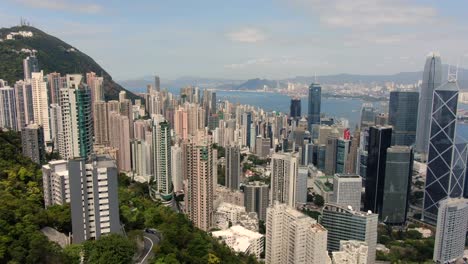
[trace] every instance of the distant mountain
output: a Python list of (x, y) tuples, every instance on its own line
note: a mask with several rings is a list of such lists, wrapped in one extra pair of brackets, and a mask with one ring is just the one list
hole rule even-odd
[[(332, 84), (355, 83), (363, 83), (368, 84), (372, 83), (381, 84), (388, 82), (394, 82), (400, 84), (410, 84), (415, 83), (422, 79), (422, 70), (417, 72), (401, 72), (396, 74), (386, 75), (368, 75), (346, 74), (327, 75), (321, 76), (317, 76), (318, 82), (322, 84)], [(468, 70), (461, 68), (458, 71), (458, 78), (460, 86), (464, 89), (468, 89)], [(315, 78), (314, 76), (298, 76), (298, 77), (286, 79), (285, 81), (305, 83), (310, 83), (314, 82)], [(442, 68), (443, 76), (443, 80), (446, 81), (448, 74), (448, 65), (443, 64)]]
[[(186, 77), (181, 77), (174, 80), (161, 79), (161, 88), (167, 88), (174, 89), (193, 85), (202, 88), (208, 88), (226, 89), (231, 88), (240, 84), (244, 81), (242, 80), (236, 80), (216, 78), (205, 78), (185, 76)], [(140, 89), (144, 88), (149, 84), (154, 84), (154, 76), (144, 76), (138, 79), (124, 80), (118, 82), (129, 89)]]
[[(117, 99), (119, 92), (125, 89), (114, 81), (111, 76), (90, 57), (67, 43), (36, 28), (28, 26), (20, 26), (9, 28), (0, 28), (0, 38), (4, 40), (6, 35), (12, 32), (25, 31), (31, 31), (34, 37), (19, 37), (13, 40), (5, 40), (0, 43), (0, 79), (7, 80), (10, 84), (14, 84), (18, 80), (23, 79), (23, 75), (22, 60), (29, 54), (21, 51), (22, 49), (37, 50), (36, 56), (38, 57), (40, 69), (44, 70), (45, 74), (56, 71), (63, 74), (72, 73), (78, 73), (85, 74), (92, 71), (104, 77), (104, 93), (107, 100)], [(139, 97), (131, 92), (127, 91), (127, 96), (132, 100)]]

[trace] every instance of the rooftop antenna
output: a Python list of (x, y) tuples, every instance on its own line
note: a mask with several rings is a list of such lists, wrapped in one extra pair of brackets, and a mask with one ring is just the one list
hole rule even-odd
[(317, 83), (315, 84), (319, 83), (317, 81), (317, 75), (315, 71), (314, 76), (314, 83)]

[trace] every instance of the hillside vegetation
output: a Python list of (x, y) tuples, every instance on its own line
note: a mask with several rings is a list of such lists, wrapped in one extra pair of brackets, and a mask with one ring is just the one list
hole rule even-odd
[[(21, 52), (22, 49), (37, 50), (36, 56), (38, 57), (40, 67), (46, 74), (52, 72), (59, 72), (63, 74), (72, 73), (80, 73), (84, 75), (88, 72), (94, 72), (99, 75), (104, 77), (104, 88), (106, 100), (117, 99), (119, 92), (125, 89), (113, 81), (111, 76), (90, 57), (67, 43), (36, 28), (28, 26), (20, 26), (22, 27), (0, 28), (0, 36), (3, 40), (7, 34), (23, 30), (33, 32), (34, 36), (29, 38), (18, 37), (13, 40), (5, 40), (0, 43), (0, 79), (6, 80), (12, 85), (18, 80), (23, 79), (23, 71), (22, 60), (28, 56), (28, 53)], [(130, 99), (140, 98), (127, 90), (127, 94)]]

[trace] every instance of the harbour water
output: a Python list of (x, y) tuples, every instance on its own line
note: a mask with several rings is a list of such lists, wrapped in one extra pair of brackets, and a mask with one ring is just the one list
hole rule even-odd
[[(236, 103), (250, 105), (262, 108), (267, 111), (276, 111), (284, 113), (289, 113), (290, 103), (291, 98), (287, 95), (278, 93), (274, 93), (235, 91), (216, 91), (217, 95), (217, 100), (227, 100), (232, 103)], [(321, 104), (321, 112), (330, 117), (347, 119), (349, 123), (349, 127), (353, 130), (359, 122), (360, 116), (360, 111), (363, 103), (372, 103), (378, 111), (382, 111), (385, 106), (388, 102), (378, 101), (380, 102), (370, 102), (357, 98), (331, 98), (323, 97)], [(459, 123), (457, 127), (457, 134), (463, 138), (468, 139), (468, 124)], [(307, 98), (301, 98), (301, 111), (302, 115), (307, 115), (307, 111), (308, 107), (307, 102)], [(464, 109), (468, 110), (468, 105), (464, 104), (459, 104), (459, 109)], [(169, 89), (170, 93), (179, 94), (179, 89)], [(139, 92), (145, 91), (145, 89), (131, 89), (132, 91)]]

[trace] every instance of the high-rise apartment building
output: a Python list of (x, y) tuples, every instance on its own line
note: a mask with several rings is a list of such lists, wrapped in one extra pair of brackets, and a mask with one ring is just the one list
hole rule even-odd
[(24, 76), (24, 80), (28, 80), (32, 78), (32, 73), (37, 72), (39, 72), (39, 67), (38, 60), (36, 56), (29, 56), (23, 60), (23, 66)]
[(59, 104), (60, 106), (60, 89), (65, 88), (66, 88), (66, 78), (62, 77), (60, 73), (54, 72), (53, 73), (49, 73), (47, 76), (47, 83), (49, 92), (50, 100), (49, 99), (50, 104)]
[(43, 128), (39, 125), (32, 123), (22, 129), (21, 133), (21, 137), (22, 151), (23, 155), (30, 158), (34, 162), (38, 164), (43, 164), (45, 161), (45, 146), (44, 141)]
[(62, 126), (62, 135), (58, 138), (59, 145), (58, 147), (61, 157), (65, 159), (70, 159), (78, 157), (88, 158), (93, 149), (93, 121), (91, 113), (91, 101), (90, 92), (86, 84), (81, 83), (81, 75), (66, 75), (68, 88), (64, 88), (60, 90), (60, 101), (62, 124), (58, 124)]
[(42, 167), (43, 182), (44, 196), (44, 202), (46, 207), (54, 205), (63, 205), (66, 203), (70, 203), (70, 189), (69, 180), (68, 161), (62, 160), (54, 160), (43, 166)]
[(118, 149), (118, 154), (117, 165), (120, 171), (131, 172), (131, 162), (130, 139), (130, 123), (128, 117), (112, 111), (109, 115), (109, 138), (110, 146)]
[(107, 107), (107, 103), (103, 101), (95, 101), (93, 104), (93, 109), (94, 108), (93, 112), (94, 130), (94, 143), (98, 145), (105, 145), (109, 144), (109, 129), (108, 124), (109, 126), (108, 114), (109, 112)]
[(111, 233), (121, 233), (119, 214), (118, 187), (118, 171), (114, 160), (107, 155), (92, 155), (88, 161), (82, 158), (74, 159), (69, 160), (68, 165), (72, 227), (73, 235), (72, 239), (73, 243), (79, 243), (92, 238), (97, 239), (103, 235)]
[(461, 198), (448, 198), (441, 201), (440, 200), (437, 221), (437, 229), (435, 237), (435, 242), (433, 258), (434, 262), (439, 263), (454, 263), (462, 258), (464, 254), (468, 216), (468, 200)]
[(185, 175), (188, 184), (187, 189), (187, 199), (186, 208), (189, 218), (197, 228), (207, 231), (213, 226), (213, 199), (214, 177), (214, 158), (215, 160), (214, 153), (212, 146), (212, 137), (203, 131), (199, 131), (198, 135), (190, 141), (184, 143), (184, 159)]
[(328, 256), (326, 251), (327, 239), (327, 230), (313, 219), (286, 205), (276, 202), (267, 209), (266, 236), (266, 250), (265, 259), (267, 264), (282, 264), (286, 263), (295, 264), (320, 264), (327, 263)]
[(261, 182), (256, 181), (248, 183), (244, 187), (244, 205), (248, 213), (249, 212), (256, 212), (258, 216), (258, 219), (265, 222), (266, 220), (266, 211), (269, 204), (269, 188), (268, 184), (261, 183)]
[(15, 89), (6, 85), (5, 87), (0, 87), (0, 127), (16, 131), (18, 130), (18, 126), (16, 102)]
[(225, 151), (225, 160), (226, 164), (225, 169), (225, 185), (232, 190), (238, 190), (241, 180), (241, 176), (240, 153), (240, 148), (237, 146), (226, 146)]
[(273, 204), (273, 201), (277, 201), (281, 203), (285, 203), (294, 208), (296, 204), (296, 190), (297, 192), (296, 180), (298, 176), (299, 159), (297, 153), (276, 153), (272, 155), (271, 164), (271, 204)]
[(316, 83), (312, 83), (309, 87), (308, 100), (308, 120), (309, 128), (308, 126), (309, 131), (312, 131), (312, 126), (315, 125), (320, 125), (321, 102), (321, 87), (320, 85)]
[(47, 87), (47, 83), (44, 79), (43, 72), (42, 71), (38, 72), (32, 72), (31, 83), (32, 91), (33, 113), (35, 123), (42, 126), (44, 130), (44, 142), (46, 143), (51, 141), (51, 134), (49, 120), (50, 119), (49, 114), (49, 109)]
[(398, 91), (393, 91), (390, 93), (389, 110), (389, 123), (393, 128), (392, 141), (392, 145), (396, 145), (411, 146), (415, 144), (416, 138), (416, 133), (418, 118), (418, 112), (419, 94), (418, 92)]
[(467, 145), (464, 141), (459, 144), (456, 134), (456, 127), (457, 119), (456, 115), (458, 107), (458, 94), (459, 88), (456, 81), (450, 81), (435, 89), (433, 99), (428, 154), (427, 172), (424, 197), (424, 201), (422, 219), (430, 223), (435, 223), (437, 217), (439, 202), (447, 197), (454, 198), (463, 196), (464, 185), (465, 186), (467, 154)]
[(14, 88), (15, 88), (16, 102), (16, 106), (17, 124), (18, 130), (22, 130), (26, 125), (34, 122), (33, 103), (32, 92), (32, 88), (30, 83), (21, 80), (16, 82)]
[(374, 264), (376, 257), (377, 231), (378, 219), (378, 215), (368, 212), (366, 213), (358, 211), (347, 209), (341, 206), (326, 203), (323, 209), (320, 223), (328, 230), (328, 238), (327, 251), (339, 251), (341, 241), (354, 240), (363, 241), (367, 243), (368, 247), (368, 264)]
[(171, 144), (170, 127), (167, 121), (163, 120), (162, 116), (159, 118), (153, 118), (153, 140), (152, 138), (153, 146), (153, 173), (154, 175), (153, 180), (150, 185), (150, 192), (155, 199), (161, 199), (164, 201), (171, 201), (173, 197), (173, 192), (171, 160)]
[(431, 52), (427, 57), (424, 68), (422, 84), (421, 85), (418, 108), (417, 130), (415, 151), (426, 156), (429, 150), (430, 131), (431, 125), (433, 101), (435, 89), (439, 87), (442, 83), (442, 64), (440, 54)]
[(174, 192), (178, 192), (183, 191), (183, 183), (184, 179), (183, 166), (183, 155), (181, 146), (177, 145), (175, 145), (171, 147), (171, 163), (172, 179), (174, 188)]
[(352, 209), (356, 211), (360, 211), (361, 205), (362, 180), (362, 179), (358, 174), (335, 174), (333, 180), (333, 203), (348, 208), (350, 205)]

